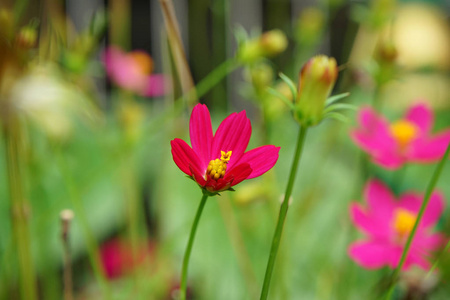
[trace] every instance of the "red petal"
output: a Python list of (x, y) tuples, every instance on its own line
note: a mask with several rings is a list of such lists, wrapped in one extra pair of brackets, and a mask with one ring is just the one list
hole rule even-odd
[(245, 111), (238, 113), (234, 113), (229, 116), (222, 122), (217, 130), (213, 139), (213, 145), (211, 155), (211, 159), (220, 158), (220, 151), (232, 151), (232, 155), (228, 165), (229, 169), (237, 162), (238, 162), (247, 147), (251, 134), (251, 126), (250, 121), (247, 117)]
[(194, 108), (191, 115), (189, 128), (190, 130), (190, 138), (193, 150), (197, 154), (201, 161), (201, 167), (200, 171), (205, 171), (209, 162), (211, 159), (211, 149), (212, 145), (213, 135), (210, 116), (208, 109), (205, 104), (197, 104)]
[(200, 170), (200, 161), (198, 157), (194, 151), (190, 147), (186, 142), (180, 139), (175, 139), (171, 141), (172, 153), (174, 161), (179, 168), (185, 173), (190, 176), (192, 176), (192, 173), (190, 169), (190, 166), (196, 170)]
[(227, 171), (223, 179), (225, 182), (229, 182), (231, 187), (232, 186), (237, 185), (237, 184), (246, 179), (247, 179), (252, 172), (252, 170), (249, 164), (247, 163), (243, 163)]
[(190, 165), (189, 168), (192, 174), (192, 176), (197, 183), (203, 187), (207, 184), (207, 183), (204, 178), (199, 172), (199, 171), (194, 168)]
[(272, 145), (265, 145), (267, 146), (262, 146), (249, 151), (244, 153), (239, 162), (242, 163), (248, 163), (252, 169), (252, 173), (246, 178), (249, 179), (257, 177), (263, 174), (272, 168), (275, 164), (279, 156), (278, 154), (281, 147), (276, 147)]

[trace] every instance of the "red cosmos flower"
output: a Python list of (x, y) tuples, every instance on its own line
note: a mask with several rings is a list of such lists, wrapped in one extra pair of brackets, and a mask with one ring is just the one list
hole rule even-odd
[(190, 137), (192, 148), (183, 140), (175, 139), (171, 141), (172, 153), (174, 161), (179, 168), (196, 182), (205, 190), (213, 194), (226, 190), (246, 179), (254, 178), (263, 174), (274, 166), (278, 158), (279, 147), (271, 145), (262, 146), (246, 152), (251, 134), (251, 125), (245, 111), (230, 114), (221, 124), (213, 137), (210, 115), (206, 105), (198, 104), (193, 109), (190, 120)]

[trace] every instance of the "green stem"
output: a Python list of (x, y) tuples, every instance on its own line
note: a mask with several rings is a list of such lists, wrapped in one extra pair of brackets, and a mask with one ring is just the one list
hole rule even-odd
[(428, 185), (425, 193), (424, 198), (415, 222), (414, 226), (409, 235), (407, 241), (403, 250), (401, 258), (398, 265), (393, 274), (389, 290), (386, 299), (391, 299), (395, 286), (396, 281), (402, 268), (407, 256), (415, 234), (417, 230), (418, 226), (425, 211), (435, 186), (436, 186), (437, 182), (440, 177), (441, 173), (449, 155), (450, 151), (450, 142), (446, 151), (441, 160), (436, 168), (432, 177)]
[(186, 300), (187, 278), (187, 274), (190, 256), (195, 236), (199, 221), (208, 196), (207, 194), (203, 194), (202, 198), (199, 205), (191, 230), (188, 243), (185, 252), (182, 268), (181, 282), (180, 293), (180, 300)]
[(302, 151), (307, 130), (307, 127), (302, 126), (299, 131), (295, 153), (293, 162), (292, 164), (288, 182), (283, 202), (280, 208), (279, 216), (273, 239), (269, 258), (267, 266), (260, 300), (267, 299), (270, 283), (271, 277), (273, 270), (276, 257), (278, 250), (280, 244), (281, 236), (289, 205), (289, 199), (292, 193), (294, 183), (300, 158)]
[[(234, 57), (225, 61), (221, 64), (212, 71), (196, 85), (196, 87), (192, 89), (189, 93), (188, 100), (195, 92), (198, 98), (203, 96), (210, 90), (215, 86), (225, 77), (234, 70), (240, 66), (240, 64)], [(184, 95), (175, 101), (180, 100), (186, 96)]]
[(29, 225), (30, 206), (24, 195), (21, 167), (21, 151), (20, 146), (21, 142), (20, 135), (20, 125), (18, 120), (12, 120), (7, 123), (5, 133), (7, 162), (9, 189), (11, 204), (11, 210), (14, 233), (19, 261), (20, 286), (22, 299), (30, 300), (37, 299), (37, 287), (36, 283), (34, 265), (31, 252), (31, 245)]
[(450, 248), (450, 240), (446, 245), (443, 251), (442, 250), (439, 256), (433, 264), (429, 271), (428, 272), (425, 278), (429, 277), (434, 271), (437, 267), (439, 263), (439, 261), (444, 254), (448, 253), (448, 252)]
[(94, 275), (102, 290), (104, 299), (111, 299), (111, 293), (101, 261), (99, 251), (99, 246), (90, 227), (80, 195), (76, 185), (74, 182), (62, 153), (57, 153), (57, 160), (59, 167), (62, 176), (69, 194), (70, 199), (73, 206), (75, 217), (79, 220), (84, 237), (87, 249), (89, 259), (91, 263)]

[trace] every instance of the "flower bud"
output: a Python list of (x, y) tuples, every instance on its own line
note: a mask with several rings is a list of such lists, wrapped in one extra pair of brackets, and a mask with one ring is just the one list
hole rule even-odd
[(26, 26), (21, 29), (16, 38), (16, 43), (18, 47), (24, 49), (28, 49), (32, 48), (36, 46), (37, 38), (37, 31), (34, 27), (28, 26)]
[(263, 90), (271, 84), (274, 78), (274, 73), (271, 66), (269, 64), (262, 62), (264, 63), (259, 63), (255, 65), (250, 68), (250, 75), (254, 88), (260, 91)]
[(299, 90), (296, 103), (296, 119), (303, 125), (308, 126), (312, 126), (317, 124), (321, 121), (325, 102), (332, 90), (336, 81), (338, 74), (337, 64), (335, 59), (321, 54), (310, 59), (303, 67), (300, 73), (299, 84)]
[(267, 56), (274, 56), (282, 52), (286, 49), (288, 45), (288, 41), (285, 34), (280, 30), (276, 29), (267, 32), (262, 35), (260, 40), (260, 44), (264, 54)]
[(259, 37), (246, 41), (241, 45), (239, 50), (238, 57), (243, 63), (252, 63), (263, 57), (272, 57), (277, 55), (282, 52), (287, 48), (288, 42), (286, 37), (284, 33), (280, 30), (273, 30), (266, 32)]

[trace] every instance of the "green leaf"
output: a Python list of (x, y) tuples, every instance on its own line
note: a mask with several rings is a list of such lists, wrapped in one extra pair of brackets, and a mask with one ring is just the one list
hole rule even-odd
[(297, 97), (297, 89), (295, 84), (289, 77), (284, 74), (280, 72), (279, 75), (282, 80), (288, 85), (295, 100)]
[(338, 104), (333, 104), (325, 108), (324, 113), (324, 114), (338, 110), (346, 110), (346, 109), (355, 111), (357, 110), (357, 106), (351, 104), (341, 103), (336, 103)]
[(326, 107), (327, 106), (346, 97), (350, 95), (350, 93), (346, 92), (347, 93), (343, 93), (329, 97), (325, 102)]
[(329, 112), (324, 115), (324, 119), (331, 118), (329, 119), (334, 119), (341, 122), (345, 123), (349, 123), (350, 121), (350, 119), (344, 115), (340, 113), (334, 112)]
[(296, 109), (295, 108), (294, 104), (285, 96), (276, 90), (272, 88), (268, 88), (267, 91), (270, 94), (280, 99), (292, 110)]

